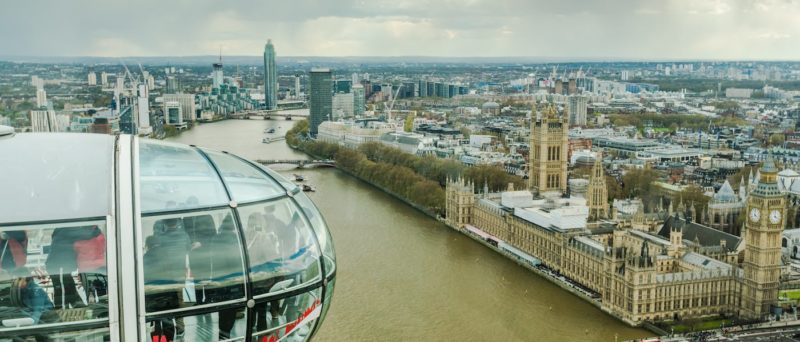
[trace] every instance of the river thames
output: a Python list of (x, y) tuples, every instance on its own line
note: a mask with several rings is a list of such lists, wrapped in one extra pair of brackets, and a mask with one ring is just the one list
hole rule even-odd
[[(337, 280), (332, 306), (315, 340), (322, 341), (619, 341), (654, 335), (643, 329), (631, 328), (595, 307), (476, 242), (380, 191), (333, 168), (293, 170), (288, 166), (277, 165), (273, 168), (288, 176), (294, 173), (302, 174), (317, 191), (309, 195), (325, 216), (335, 243), (338, 267)], [(200, 125), (168, 140), (231, 152), (250, 159), (309, 159), (305, 154), (292, 150), (282, 141), (266, 144), (260, 141), (267, 136), (282, 136), (295, 121), (273, 120), (228, 120)], [(268, 128), (275, 128), (275, 134), (263, 133)]]

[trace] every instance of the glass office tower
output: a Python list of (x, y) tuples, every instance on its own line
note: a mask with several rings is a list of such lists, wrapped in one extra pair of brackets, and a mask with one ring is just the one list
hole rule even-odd
[(331, 119), (332, 109), (332, 70), (325, 68), (313, 68), (310, 72), (310, 86), (309, 105), (310, 109), (309, 120), (309, 127), (311, 136), (316, 137), (319, 125), (323, 122)]

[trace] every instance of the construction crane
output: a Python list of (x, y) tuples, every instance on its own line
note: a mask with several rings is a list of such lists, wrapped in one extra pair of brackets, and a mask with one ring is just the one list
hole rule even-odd
[(399, 92), (403, 86), (402, 83), (397, 89), (397, 90), (392, 98), (388, 108), (387, 115), (387, 122), (391, 122), (392, 120), (391, 112), (394, 105), (396, 99), (399, 94)]
[(125, 62), (124, 61), (120, 61), (121, 65), (124, 67), (125, 71), (127, 77), (131, 83), (131, 87), (134, 88), (137, 86), (135, 85), (139, 83), (138, 77), (135, 77), (129, 70)]

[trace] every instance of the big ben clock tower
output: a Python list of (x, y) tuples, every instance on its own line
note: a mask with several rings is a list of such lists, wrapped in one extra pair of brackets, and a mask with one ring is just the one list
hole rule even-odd
[(756, 319), (760, 319), (769, 312), (770, 306), (777, 303), (780, 273), (781, 243), (781, 236), (785, 225), (786, 199), (778, 189), (776, 180), (778, 171), (770, 154), (760, 171), (761, 177), (757, 186), (748, 197), (746, 221), (744, 272), (741, 307), (743, 316)]

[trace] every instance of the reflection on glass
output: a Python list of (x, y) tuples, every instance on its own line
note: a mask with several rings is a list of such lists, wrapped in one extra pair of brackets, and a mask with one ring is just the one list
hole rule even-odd
[(273, 179), (279, 183), (288, 191), (292, 191), (296, 190), (299, 191), (298, 185), (290, 181), (281, 175), (277, 172), (268, 167), (262, 165), (258, 165), (261, 170), (265, 172)]
[(298, 209), (289, 198), (277, 201), (252, 205), (239, 208), (240, 215), (244, 220), (245, 230), (246, 248), (249, 255), (251, 278), (253, 282), (253, 291), (255, 295), (281, 291), (299, 286), (319, 279), (320, 271), (318, 248), (314, 244), (313, 232), (302, 216)]
[(326, 287), (325, 292), (323, 303), (322, 312), (319, 324), (322, 324), (326, 316), (331, 304), (331, 300), (334, 292), (335, 284), (335, 278), (330, 280)]
[(108, 294), (106, 258), (105, 222), (98, 221), (21, 227), (0, 227), (0, 331), (7, 328), (21, 327), (39, 324), (64, 323), (108, 317)]
[(27, 332), (5, 332), (0, 335), (0, 341), (27, 341), (31, 340), (40, 341), (110, 341), (110, 331), (108, 327), (100, 327), (102, 328), (77, 330), (56, 329), (33, 333)]
[(165, 340), (172, 341), (217, 341), (240, 340), (244, 337), (246, 330), (246, 314), (244, 308), (232, 308), (204, 314), (189, 316), (178, 316), (148, 320), (147, 325), (147, 330), (152, 340), (157, 341)]
[(294, 197), (310, 221), (321, 247), (324, 257), (326, 276), (331, 274), (335, 268), (335, 254), (332, 239), (322, 216), (316, 207), (306, 195), (301, 192)]
[(145, 291), (145, 304), (147, 312), (154, 312), (239, 299), (244, 297), (244, 271), (238, 232), (231, 211), (226, 209), (212, 211), (177, 214), (168, 214), (143, 218), (142, 223), (144, 240), (143, 253), (143, 264)]
[(310, 292), (278, 300), (258, 302), (253, 309), (254, 320), (253, 335), (258, 341), (271, 340), (305, 341), (313, 330), (314, 324), (319, 317), (322, 310), (322, 304), (320, 300), (321, 289), (318, 288)]
[(141, 140), (139, 157), (140, 163), (140, 181), (141, 207), (143, 213), (158, 211), (185, 209), (223, 205), (228, 203), (228, 199), (221, 181), (205, 158), (197, 151), (187, 146), (147, 140)]
[(234, 200), (240, 203), (245, 202), (269, 198), (280, 194), (284, 194), (285, 190), (255, 167), (235, 157), (222, 153), (211, 151), (205, 151), (211, 160), (215, 163), (217, 168), (221, 174)]

